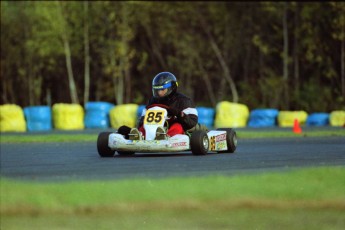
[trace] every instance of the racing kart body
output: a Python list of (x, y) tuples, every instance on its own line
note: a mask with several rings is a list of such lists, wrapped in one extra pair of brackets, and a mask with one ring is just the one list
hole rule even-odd
[(126, 139), (125, 135), (115, 132), (101, 132), (98, 137), (97, 144), (98, 153), (102, 157), (113, 157), (116, 151), (120, 155), (132, 155), (136, 152), (154, 153), (192, 151), (193, 155), (204, 155), (210, 152), (232, 153), (235, 152), (237, 145), (237, 141), (236, 132), (230, 128), (220, 128), (216, 130), (207, 131), (203, 130), (195, 130), (191, 132), (188, 131), (184, 134), (180, 134), (168, 137), (164, 140), (155, 140), (157, 127), (166, 125), (169, 118), (168, 115), (167, 107), (163, 105), (154, 105), (146, 110), (144, 121), (145, 136), (143, 140), (134, 140)]

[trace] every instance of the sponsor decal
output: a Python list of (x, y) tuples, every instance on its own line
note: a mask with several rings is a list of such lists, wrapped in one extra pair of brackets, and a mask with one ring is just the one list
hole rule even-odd
[(213, 136), (211, 136), (210, 141), (210, 150), (212, 151), (216, 149), (215, 141), (215, 137)]
[(187, 146), (187, 143), (185, 142), (178, 142), (176, 143), (172, 143), (172, 147), (178, 147)]
[(216, 142), (220, 142), (221, 141), (226, 140), (226, 134), (222, 134), (220, 135), (219, 135), (215, 137), (216, 141)]
[(156, 89), (164, 89), (170, 87), (172, 87), (170, 86), (172, 85), (170, 81), (169, 83), (167, 83), (161, 86), (158, 86), (154, 85), (153, 88)]
[(217, 150), (225, 150), (226, 148), (226, 142), (224, 141), (217, 143)]

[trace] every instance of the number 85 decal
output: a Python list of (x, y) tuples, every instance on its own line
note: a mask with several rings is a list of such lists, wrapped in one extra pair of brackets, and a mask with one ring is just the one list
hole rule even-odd
[(153, 111), (152, 110), (148, 110), (145, 115), (145, 118), (144, 123), (147, 124), (161, 124), (163, 123), (164, 113), (166, 111), (161, 110), (157, 110)]

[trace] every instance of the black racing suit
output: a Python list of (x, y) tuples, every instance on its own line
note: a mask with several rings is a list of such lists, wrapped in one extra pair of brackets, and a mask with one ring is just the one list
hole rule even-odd
[[(169, 108), (173, 108), (179, 112), (183, 111), (184, 115), (183, 117), (179, 116), (170, 119), (169, 121), (169, 125), (170, 125), (176, 122), (180, 123), (185, 131), (190, 129), (197, 125), (198, 121), (198, 116), (197, 111), (194, 104), (190, 98), (180, 93), (176, 92), (175, 94), (167, 98), (162, 99), (160, 98), (151, 97), (148, 102), (146, 108), (151, 105), (154, 104), (161, 104), (171, 107)], [(143, 113), (139, 121), (138, 127), (142, 126), (143, 125), (144, 113)]]

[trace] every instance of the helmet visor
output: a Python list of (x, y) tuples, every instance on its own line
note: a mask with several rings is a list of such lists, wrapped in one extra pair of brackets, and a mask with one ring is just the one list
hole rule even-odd
[[(166, 96), (170, 93), (172, 84), (173, 83), (169, 82), (163, 85), (154, 85), (152, 86), (153, 96), (156, 97), (162, 97)], [(166, 95), (159, 95), (158, 92), (162, 90), (165, 90), (163, 89), (168, 89), (166, 93), (164, 94)]]

